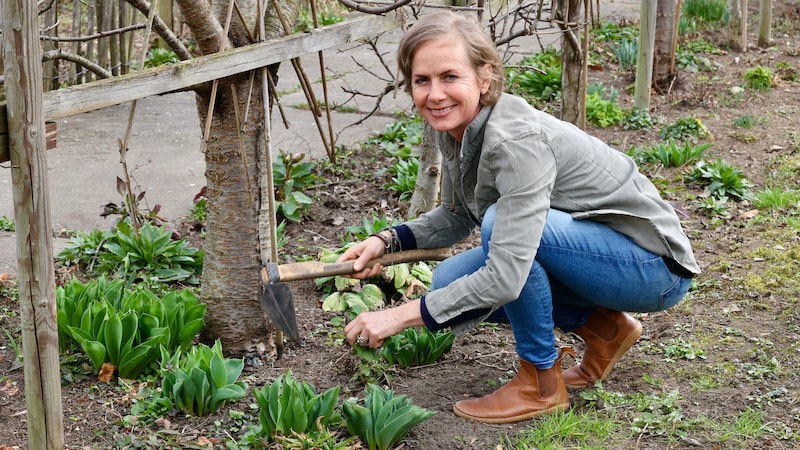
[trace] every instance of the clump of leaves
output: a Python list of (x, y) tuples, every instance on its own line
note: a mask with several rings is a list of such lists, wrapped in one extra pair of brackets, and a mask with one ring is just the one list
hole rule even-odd
[(403, 367), (416, 367), (434, 363), (445, 353), (450, 352), (456, 336), (451, 332), (439, 331), (434, 333), (424, 327), (418, 328), (409, 328), (385, 341), (380, 351), (380, 355), (389, 363), (399, 365)]
[(15, 231), (15, 223), (13, 219), (7, 217), (7, 216), (4, 216), (0, 217), (0, 231), (4, 231), (13, 232)]
[(273, 163), (273, 171), (274, 183), (276, 191), (277, 211), (286, 219), (295, 222), (300, 222), (303, 216), (308, 210), (313, 201), (304, 191), (316, 183), (317, 177), (314, 170), (315, 164), (309, 161), (303, 161), (305, 155), (301, 153), (293, 155), (287, 152), (281, 151), (279, 159)]
[(770, 68), (762, 66), (758, 66), (747, 70), (743, 76), (747, 86), (752, 89), (760, 91), (765, 91), (771, 88), (774, 84), (775, 76)]
[(161, 299), (146, 288), (138, 287), (133, 290), (124, 289), (124, 281), (120, 279), (108, 280), (102, 277), (83, 284), (77, 278), (56, 289), (57, 317), (59, 328), (59, 337), (63, 339), (65, 348), (71, 342), (76, 342), (91, 360), (95, 370), (99, 372), (106, 362), (114, 366), (108, 368), (108, 376), (116, 370), (121, 378), (135, 378), (158, 359), (160, 348), (163, 347), (169, 351), (188, 347), (196, 334), (203, 327), (206, 308), (190, 290), (169, 293)]
[(419, 113), (411, 116), (403, 117), (396, 121), (386, 125), (382, 131), (367, 141), (367, 143), (377, 146), (387, 153), (388, 155), (402, 159), (406, 159), (412, 157), (414, 146), (421, 144), (423, 127), (422, 119)]
[(291, 370), (287, 370), (285, 374), (278, 377), (269, 385), (261, 389), (255, 389), (253, 393), (259, 406), (259, 417), (262, 428), (262, 432), (269, 441), (281, 436), (289, 436), (299, 434), (311, 434), (325, 429), (330, 425), (339, 422), (341, 418), (336, 409), (340, 387), (336, 386), (320, 394), (316, 393), (314, 386), (309, 383), (296, 380), (292, 377)]
[(203, 263), (203, 251), (189, 246), (184, 239), (172, 240), (173, 234), (165, 225), (160, 227), (145, 222), (138, 231), (126, 220), (122, 220), (113, 231), (102, 231), (94, 230), (88, 234), (81, 232), (72, 237), (67, 245), (57, 256), (57, 261), (64, 265), (77, 265), (88, 273), (95, 275), (108, 275), (126, 280), (130, 283), (141, 281), (161, 283), (172, 283), (179, 282), (198, 285)]
[(592, 42), (616, 42), (623, 39), (632, 40), (636, 40), (638, 37), (638, 27), (634, 25), (622, 26), (617, 23), (605, 21), (603, 21), (596, 26), (593, 26), (590, 31)]
[(729, 198), (740, 200), (750, 196), (749, 188), (753, 185), (744, 175), (742, 171), (723, 160), (718, 159), (715, 161), (710, 161), (702, 160), (697, 163), (692, 171), (688, 174), (687, 179), (690, 185), (704, 187), (710, 194), (718, 199)]
[(146, 68), (157, 67), (166, 64), (179, 62), (180, 60), (176, 53), (168, 49), (159, 47), (155, 47), (148, 53), (143, 64)]
[(435, 412), (413, 405), (410, 399), (404, 395), (396, 396), (392, 390), (385, 390), (373, 384), (367, 384), (365, 391), (364, 405), (360, 405), (357, 399), (351, 398), (344, 402), (342, 411), (350, 433), (360, 437), (369, 450), (388, 450), (401, 441), (412, 427), (429, 419)]
[(645, 109), (633, 107), (626, 115), (623, 124), (623, 128), (626, 130), (639, 130), (643, 129), (648, 130), (653, 126), (654, 122), (648, 111)]
[(777, 63), (776, 68), (776, 76), (782, 80), (793, 82), (800, 81), (800, 71), (787, 62), (783, 61)]
[(506, 70), (506, 79), (509, 92), (519, 95), (527, 99), (533, 99), (532, 103), (553, 101), (561, 93), (561, 61), (560, 52), (551, 46), (540, 52), (525, 58), (515, 66), (509, 66)]
[(635, 39), (623, 39), (611, 44), (611, 49), (616, 58), (619, 65), (619, 69), (622, 71), (630, 71), (635, 68), (638, 55), (638, 41)]
[(615, 103), (618, 93), (614, 88), (610, 89), (607, 95), (602, 84), (593, 84), (587, 89), (586, 106), (586, 116), (587, 122), (602, 128), (622, 123), (625, 118), (625, 115), (621, 107)]
[[(304, 7), (297, 20), (297, 22), (293, 29), (293, 33), (303, 33), (308, 32), (314, 29), (315, 25), (311, 11)], [(335, 24), (343, 21), (344, 17), (332, 12), (326, 12), (318, 12), (317, 17), (317, 25), (324, 26)]]
[(379, 217), (375, 216), (369, 217), (371, 218), (363, 217), (361, 225), (346, 226), (345, 230), (347, 234), (347, 240), (362, 241), (372, 234), (377, 233), (388, 228), (401, 224), (404, 221), (400, 218), (396, 217), (390, 219), (388, 216), (384, 215)]
[(722, 22), (727, 22), (728, 18), (728, 6), (726, 0), (686, 0), (683, 4), (682, 11), (682, 15), (689, 18), (693, 18), (706, 23), (712, 24)]
[(192, 415), (201, 416), (213, 413), (228, 402), (239, 400), (246, 395), (247, 384), (238, 380), (244, 366), (244, 361), (240, 359), (228, 359), (223, 356), (221, 343), (218, 339), (212, 347), (201, 344), (192, 347), (184, 353), (180, 348), (172, 355), (162, 346), (161, 351), (161, 361), (160, 374), (162, 378), (162, 391), (165, 397), (170, 398), (179, 410)]
[(659, 137), (663, 140), (684, 140), (696, 138), (703, 139), (708, 138), (712, 135), (703, 123), (701, 119), (694, 117), (680, 118), (674, 122), (663, 127), (659, 133)]
[(388, 170), (392, 175), (391, 182), (384, 186), (398, 194), (401, 201), (406, 201), (410, 200), (413, 194), (416, 183), (416, 179), (419, 165), (417, 157), (410, 157), (406, 159), (400, 159), (391, 166)]
[(688, 164), (694, 163), (702, 159), (706, 150), (712, 146), (712, 143), (705, 143), (696, 145), (686, 142), (682, 146), (671, 140), (670, 141), (658, 143), (646, 147), (638, 148), (635, 152), (639, 161), (646, 164), (659, 164), (666, 168), (682, 167)]
[(158, 215), (162, 206), (158, 203), (151, 208), (146, 206), (145, 197), (146, 191), (140, 191), (138, 194), (134, 193), (133, 188), (125, 181), (121, 178), (117, 176), (116, 183), (116, 190), (123, 197), (123, 202), (119, 205), (114, 202), (109, 202), (103, 206), (103, 211), (99, 216), (104, 217), (119, 215), (116, 224), (118, 225), (126, 220), (136, 228), (140, 227), (143, 223), (150, 223), (161, 226), (166, 221)]

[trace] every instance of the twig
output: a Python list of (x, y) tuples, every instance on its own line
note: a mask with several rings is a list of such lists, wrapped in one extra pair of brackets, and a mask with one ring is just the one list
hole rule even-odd
[(128, 26), (112, 30), (105, 30), (91, 35), (81, 36), (52, 36), (44, 34), (40, 36), (40, 40), (44, 40), (58, 42), (85, 42), (87, 41), (124, 33), (141, 29), (147, 28), (147, 24), (135, 24)]

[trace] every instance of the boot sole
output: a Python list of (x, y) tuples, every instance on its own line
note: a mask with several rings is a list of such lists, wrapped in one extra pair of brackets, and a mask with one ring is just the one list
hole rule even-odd
[(564, 404), (559, 404), (547, 409), (539, 410), (524, 414), (515, 416), (499, 418), (484, 418), (470, 415), (459, 410), (453, 407), (453, 412), (458, 416), (467, 419), (473, 420), (484, 423), (494, 424), (498, 424), (518, 422), (530, 419), (544, 415), (562, 411), (569, 409), (569, 403)]
[[(643, 329), (641, 323), (636, 319), (636, 326), (625, 338), (620, 345), (616, 352), (609, 361), (608, 365), (599, 379), (594, 381), (601, 381), (605, 379), (612, 369), (621, 358), (635, 343), (641, 337)], [(579, 389), (588, 387), (588, 384), (577, 385), (565, 384), (565, 387), (572, 389)]]

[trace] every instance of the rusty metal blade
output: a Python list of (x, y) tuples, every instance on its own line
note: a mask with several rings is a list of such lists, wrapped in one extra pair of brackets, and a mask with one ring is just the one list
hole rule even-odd
[(279, 283), (264, 283), (264, 291), (261, 298), (261, 304), (263, 309), (271, 321), (276, 324), (283, 333), (292, 341), (299, 344), (300, 338), (293, 301), (292, 294), (290, 288), (287, 284)]

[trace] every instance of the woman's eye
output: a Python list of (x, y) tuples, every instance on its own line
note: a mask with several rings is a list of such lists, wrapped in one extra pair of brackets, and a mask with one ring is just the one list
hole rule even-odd
[(414, 79), (414, 84), (417, 85), (422, 85), (426, 83), (427, 81), (427, 79), (425, 78), (416, 78), (418, 79)]

